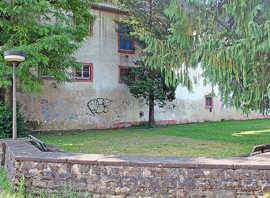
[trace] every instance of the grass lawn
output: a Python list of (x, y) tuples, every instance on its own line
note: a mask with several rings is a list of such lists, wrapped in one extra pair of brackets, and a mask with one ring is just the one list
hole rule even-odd
[(199, 123), (179, 125), (162, 126), (155, 128), (148, 129), (141, 127), (135, 127), (119, 129), (105, 130), (91, 130), (87, 132), (83, 132), (61, 133), (53, 135), (39, 135), (38, 138), (47, 143), (53, 144), (67, 151), (76, 152), (96, 153), (105, 154), (118, 154), (141, 155), (166, 156), (236, 156), (250, 153), (254, 145), (270, 143), (270, 119), (262, 119), (260, 120), (232, 121), (215, 122)]

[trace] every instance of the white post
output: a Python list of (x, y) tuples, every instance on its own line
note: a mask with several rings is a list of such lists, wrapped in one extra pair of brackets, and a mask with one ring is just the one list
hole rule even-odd
[(16, 112), (16, 69), (17, 63), (15, 62), (11, 63), (13, 64), (13, 140), (15, 140), (17, 136), (17, 127)]

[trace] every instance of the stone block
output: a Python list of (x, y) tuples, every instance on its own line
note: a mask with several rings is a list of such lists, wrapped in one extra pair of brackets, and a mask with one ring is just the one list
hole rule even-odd
[(264, 170), (264, 174), (263, 178), (266, 179), (268, 179), (269, 181), (270, 175), (270, 170)]
[(188, 178), (204, 178), (205, 177), (204, 172), (200, 169), (186, 169), (186, 174)]
[(93, 166), (91, 169), (90, 174), (93, 175), (100, 176), (101, 174), (101, 168), (96, 166)]
[(26, 162), (22, 162), (20, 165), (20, 169), (23, 170), (29, 170), (33, 168), (34, 168), (33, 163), (29, 161), (24, 161)]
[(167, 168), (154, 168), (151, 170), (151, 174), (149, 175), (156, 177), (168, 177), (170, 174), (171, 171), (173, 171)]
[(245, 191), (247, 192), (251, 192), (260, 191), (261, 189), (258, 185), (256, 180), (250, 179), (248, 180), (241, 180), (241, 188), (245, 193)]
[(145, 168), (142, 173), (142, 176), (145, 177), (149, 177), (153, 176), (150, 168)]
[(237, 197), (236, 191), (203, 191), (203, 193), (202, 193), (205, 197), (210, 198), (235, 198)]
[(48, 186), (49, 188), (48, 181), (44, 180), (34, 179), (33, 181), (32, 179), (31, 185), (32, 183), (32, 187), (43, 189), (47, 188)]
[(134, 188), (139, 185), (139, 182), (141, 185), (140, 179), (138, 177), (130, 176), (129, 177), (125, 176), (123, 177), (121, 177), (121, 184), (124, 186), (128, 186)]
[(119, 187), (115, 189), (115, 194), (118, 195), (129, 195), (131, 191), (132, 190), (128, 187)]
[(55, 172), (59, 172), (59, 170), (62, 170), (62, 166), (65, 166), (65, 164), (57, 163), (49, 163), (48, 162), (47, 167), (50, 171), (57, 173)]
[(176, 196), (174, 197), (181, 198), (186, 198), (188, 194), (188, 192), (187, 192), (182, 189), (177, 189), (175, 193), (176, 193)]
[(183, 188), (183, 189), (188, 191), (194, 189), (195, 187), (195, 180), (191, 179), (186, 179), (182, 182), (179, 182), (178, 185), (179, 188)]
[(131, 176), (140, 177), (142, 174), (142, 172), (141, 168), (135, 167), (128, 167), (125, 169), (123, 169), (123, 176)]
[(84, 174), (89, 173), (90, 167), (90, 165), (78, 164), (78, 168), (80, 173)]
[(270, 193), (270, 184), (269, 183), (262, 186), (262, 191), (265, 193)]
[(203, 174), (205, 178), (216, 179), (221, 178), (225, 178), (225, 174), (223, 173), (227, 172), (222, 169), (203, 169), (202, 172), (203, 170)]

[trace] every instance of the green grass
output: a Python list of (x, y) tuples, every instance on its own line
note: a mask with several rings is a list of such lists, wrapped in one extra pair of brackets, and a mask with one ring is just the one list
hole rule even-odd
[[(77, 198), (81, 197), (76, 193), (70, 192), (64, 193), (64, 195), (47, 195), (44, 193), (39, 194), (41, 195), (36, 195), (26, 194), (24, 191), (24, 183), (22, 180), (20, 183), (20, 187), (18, 188), (18, 192), (14, 192), (10, 184), (5, 171), (3, 167), (0, 166), (0, 198)], [(85, 196), (88, 197), (90, 198), (90, 196)]]
[(270, 119), (261, 119), (259, 120), (233, 121), (213, 122), (199, 123), (180, 125), (160, 126), (156, 128), (147, 129), (142, 127), (135, 127), (119, 129), (105, 130), (91, 130), (87, 132), (82, 132), (60, 133), (53, 135), (39, 135), (38, 138), (47, 143), (53, 144), (67, 151), (74, 152), (99, 153), (102, 154), (120, 154), (143, 155), (166, 156), (235, 156), (250, 153), (254, 145), (270, 143)]
[(11, 192), (11, 188), (8, 180), (6, 176), (6, 174), (4, 168), (3, 169), (0, 165), (0, 194), (5, 191), (6, 192)]

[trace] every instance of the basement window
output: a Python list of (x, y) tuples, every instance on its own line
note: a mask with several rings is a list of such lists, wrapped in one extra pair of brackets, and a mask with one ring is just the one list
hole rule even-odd
[(75, 72), (75, 79), (78, 81), (93, 81), (93, 64), (89, 63), (83, 63), (83, 64), (80, 69), (76, 69)]

